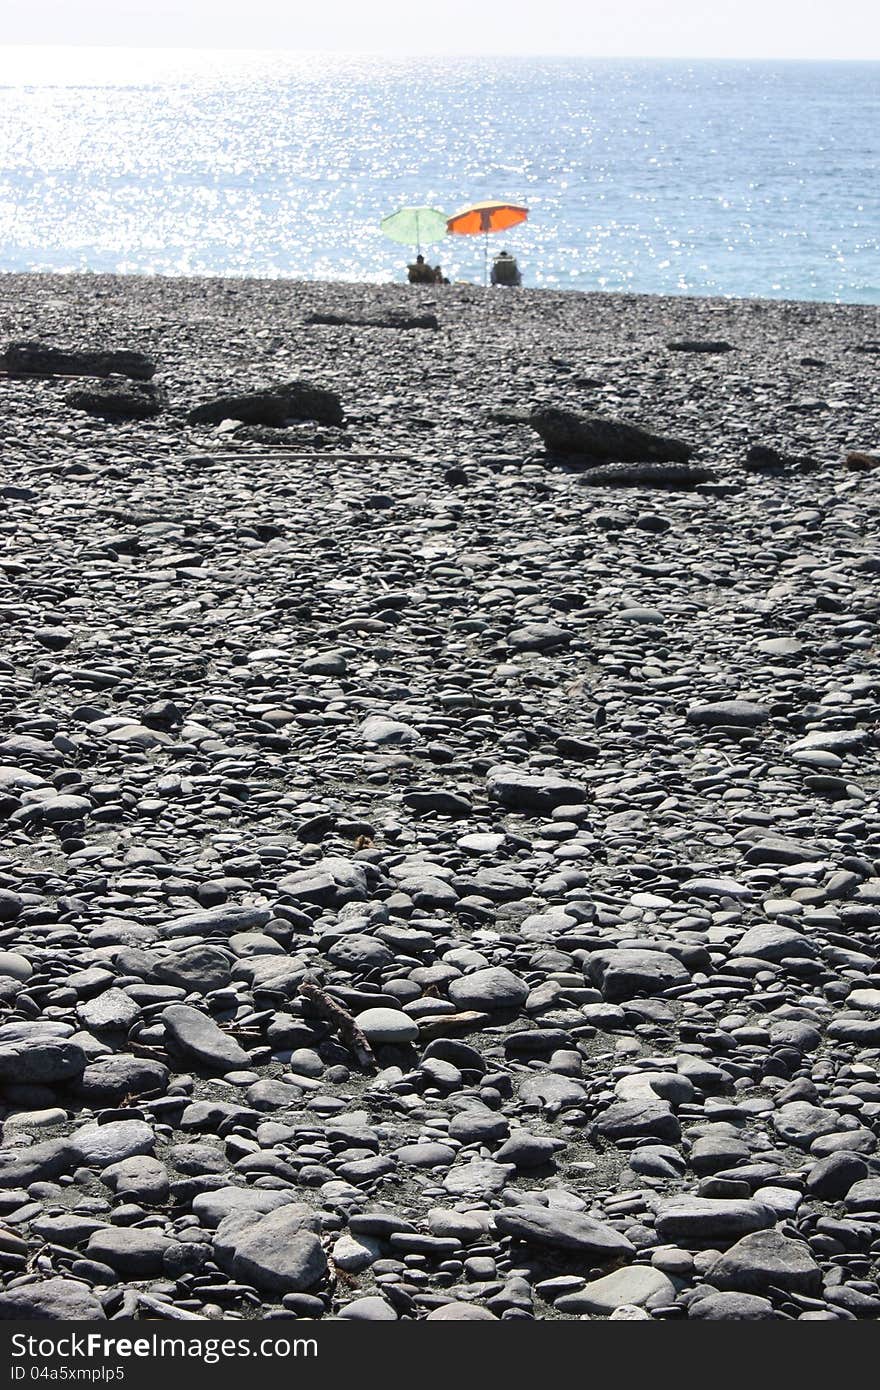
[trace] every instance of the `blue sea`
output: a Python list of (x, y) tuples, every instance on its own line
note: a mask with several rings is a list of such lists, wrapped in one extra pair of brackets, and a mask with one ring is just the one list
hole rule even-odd
[[(402, 204), (430, 204), (449, 212), (490, 196), (529, 206), (529, 222), (492, 241), (517, 254), (528, 286), (880, 303), (880, 64), (378, 57), (229, 51), (0, 48), (0, 270), (127, 272), (169, 275), (263, 276), (379, 282), (404, 278), (407, 252), (380, 234), (379, 219)], [(452, 278), (482, 280), (482, 239), (454, 237), (425, 249)]]

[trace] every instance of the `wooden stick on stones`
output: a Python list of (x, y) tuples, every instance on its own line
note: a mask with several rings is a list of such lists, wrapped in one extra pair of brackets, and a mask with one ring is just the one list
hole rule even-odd
[(351, 1014), (316, 984), (306, 981), (299, 985), (298, 993), (312, 1005), (320, 1015), (327, 1020), (345, 1045), (349, 1047), (364, 1070), (375, 1070), (376, 1060), (369, 1042)]

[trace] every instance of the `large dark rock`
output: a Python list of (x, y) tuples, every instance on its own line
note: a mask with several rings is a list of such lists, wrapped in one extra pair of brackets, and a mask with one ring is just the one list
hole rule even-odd
[(152, 382), (109, 382), (105, 385), (77, 388), (65, 393), (65, 402), (74, 408), (95, 416), (116, 419), (141, 419), (152, 418), (159, 414), (165, 403), (164, 393)]
[(27, 341), (15, 341), (7, 344), (3, 358), (3, 364), (6, 370), (13, 373), (28, 373), (44, 375), (82, 375), (102, 377), (118, 374), (135, 380), (148, 381), (155, 374), (155, 363), (140, 352), (128, 350), (87, 349), (64, 349)]
[(125, 1119), (85, 1125), (79, 1128), (70, 1136), (69, 1143), (82, 1164), (103, 1169), (113, 1163), (120, 1162), (133, 1157), (151, 1154), (155, 1144), (155, 1138), (151, 1126), (143, 1119)]
[(821, 857), (820, 851), (809, 844), (780, 836), (765, 834), (745, 852), (746, 862), (751, 865), (791, 865), (810, 861)]
[(313, 385), (304, 381), (296, 381), (257, 391), (244, 394), (220, 396), (189, 411), (188, 420), (190, 424), (217, 424), (228, 419), (239, 420), (246, 424), (282, 426), (289, 420), (311, 419), (330, 426), (340, 425), (344, 419), (341, 403), (336, 393)]
[(723, 354), (734, 350), (733, 345), (723, 340), (704, 340), (684, 339), (671, 341), (666, 344), (668, 350), (679, 352), (689, 352), (699, 354)]
[(816, 1162), (807, 1174), (806, 1183), (808, 1192), (824, 1200), (835, 1201), (844, 1199), (854, 1184), (868, 1177), (868, 1165), (859, 1154), (849, 1151), (841, 1151), (832, 1153)]
[(801, 957), (814, 958), (817, 953), (816, 945), (805, 936), (791, 928), (774, 923), (758, 923), (748, 929), (730, 949), (730, 956), (735, 957), (745, 956), (777, 963), (787, 959)]
[(811, 472), (820, 467), (819, 463), (810, 457), (790, 454), (779, 451), (772, 447), (758, 444), (749, 448), (744, 465), (746, 471), (754, 473), (777, 473), (786, 471), (803, 472)]
[(678, 439), (659, 436), (629, 422), (578, 413), (553, 407), (541, 407), (531, 414), (530, 423), (540, 436), (549, 451), (598, 461), (641, 462), (687, 462), (692, 452), (692, 447)]
[(366, 315), (356, 315), (327, 312), (317, 312), (308, 315), (305, 320), (306, 325), (365, 327), (373, 328), (405, 330), (414, 329), (435, 330), (439, 329), (439, 322), (435, 314), (410, 315), (392, 312), (386, 314)]
[(48, 1039), (44, 1041), (30, 1040), (0, 1045), (0, 1083), (50, 1085), (69, 1080), (82, 1074), (86, 1064), (85, 1054), (78, 1044), (59, 1039)]
[(700, 465), (669, 462), (649, 462), (635, 463), (615, 462), (588, 468), (577, 480), (582, 486), (633, 487), (648, 487), (670, 490), (688, 490), (713, 481), (715, 475), (708, 469)]
[(455, 819), (461, 819), (470, 816), (474, 810), (472, 804), (467, 798), (439, 788), (432, 790), (423, 790), (415, 789), (403, 794), (403, 803), (417, 815), (440, 815)]
[(16, 893), (6, 890), (0, 890), (0, 923), (5, 923), (15, 920), (20, 914), (23, 906), (21, 897)]

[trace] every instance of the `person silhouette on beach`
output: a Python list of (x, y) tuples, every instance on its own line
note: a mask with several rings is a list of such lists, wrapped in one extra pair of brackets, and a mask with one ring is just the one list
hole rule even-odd
[(408, 279), (410, 284), (425, 284), (434, 282), (434, 271), (431, 266), (426, 263), (423, 254), (418, 254), (415, 262), (408, 265)]

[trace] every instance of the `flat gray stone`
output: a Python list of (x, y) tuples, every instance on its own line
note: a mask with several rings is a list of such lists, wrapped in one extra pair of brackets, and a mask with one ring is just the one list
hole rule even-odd
[(401, 1011), (389, 1008), (381, 1007), (366, 1010), (356, 1016), (357, 1025), (371, 1043), (409, 1044), (418, 1039), (418, 1026), (414, 1019)]
[(793, 1101), (781, 1106), (773, 1117), (773, 1124), (778, 1134), (790, 1144), (805, 1148), (809, 1148), (813, 1141), (820, 1136), (833, 1133), (841, 1129), (841, 1117), (836, 1111), (824, 1109), (804, 1101)]
[(587, 789), (582, 783), (547, 773), (528, 773), (516, 767), (498, 765), (490, 769), (487, 775), (487, 790), (490, 797), (515, 810), (538, 812), (551, 812), (556, 806), (582, 804), (587, 798)]
[(787, 958), (816, 958), (817, 949), (814, 943), (801, 934), (788, 927), (772, 924), (759, 924), (748, 929), (730, 951), (732, 957), (751, 957), (777, 963)]
[(696, 704), (690, 707), (687, 713), (687, 718), (690, 723), (705, 726), (724, 726), (754, 728), (770, 719), (770, 709), (766, 706), (743, 700), (734, 699), (712, 703)]
[(752, 865), (788, 865), (802, 863), (824, 858), (822, 854), (814, 847), (796, 840), (770, 835), (765, 835), (748, 849), (745, 855), (746, 862)]
[(337, 1317), (342, 1320), (365, 1321), (398, 1321), (398, 1315), (392, 1306), (384, 1299), (378, 1296), (368, 1295), (347, 1304), (339, 1310)]
[(557, 1299), (554, 1306), (561, 1311), (576, 1314), (590, 1313), (608, 1315), (621, 1306), (646, 1307), (670, 1305), (675, 1302), (676, 1289), (671, 1280), (660, 1271), (650, 1266), (640, 1265), (620, 1269), (588, 1283), (581, 1291)]
[(865, 1178), (855, 1182), (849, 1189), (844, 1200), (847, 1210), (853, 1212), (880, 1212), (880, 1178)]
[(588, 1093), (584, 1083), (575, 1078), (555, 1073), (547, 1072), (528, 1076), (519, 1084), (519, 1099), (527, 1106), (536, 1105), (552, 1114), (564, 1108), (582, 1105)]
[(817, 1294), (822, 1288), (822, 1272), (805, 1243), (787, 1238), (775, 1229), (754, 1232), (743, 1237), (717, 1258), (704, 1274), (706, 1281), (722, 1290), (764, 1294), (771, 1288), (781, 1288), (811, 1295)]
[(79, 821), (91, 814), (92, 805), (88, 798), (74, 795), (58, 795), (38, 803), (40, 819), (48, 825), (56, 825)]
[(500, 1233), (536, 1246), (572, 1251), (582, 1255), (597, 1263), (628, 1258), (635, 1253), (631, 1242), (612, 1227), (580, 1212), (558, 1208), (515, 1206), (500, 1210), (495, 1217), (495, 1226)]
[(334, 964), (352, 973), (366, 973), (372, 970), (385, 968), (394, 962), (394, 954), (386, 944), (375, 937), (363, 932), (352, 932), (341, 937), (326, 949), (326, 953), (329, 960)]
[(697, 877), (686, 880), (681, 886), (681, 891), (693, 897), (708, 899), (728, 897), (737, 900), (748, 900), (754, 897), (754, 890), (734, 879), (723, 877)]
[(440, 1321), (461, 1320), (465, 1321), (488, 1320), (499, 1320), (496, 1314), (492, 1313), (489, 1309), (475, 1303), (468, 1303), (461, 1301), (451, 1301), (434, 1308), (427, 1316), (426, 1321)]
[(658, 1098), (653, 1100), (636, 1100), (620, 1102), (611, 1106), (599, 1116), (596, 1125), (597, 1131), (612, 1142), (635, 1138), (653, 1138), (670, 1143), (676, 1143), (681, 1135), (680, 1124), (668, 1103)]
[(656, 1217), (656, 1231), (662, 1241), (696, 1246), (720, 1243), (728, 1244), (753, 1231), (766, 1229), (775, 1223), (776, 1215), (771, 1209), (756, 1201), (743, 1199), (706, 1198), (687, 1195), (662, 1199)]
[(338, 908), (350, 901), (363, 900), (367, 895), (367, 881), (365, 871), (361, 865), (345, 858), (330, 856), (318, 861), (313, 865), (282, 878), (278, 885), (282, 892), (303, 902), (325, 907)]
[(483, 968), (452, 981), (449, 986), (449, 997), (459, 1008), (490, 1012), (519, 1008), (525, 1001), (529, 992), (527, 983), (505, 966)]
[(239, 1279), (269, 1293), (299, 1292), (312, 1288), (322, 1280), (327, 1272), (327, 1260), (319, 1238), (313, 1231), (304, 1228), (302, 1214), (298, 1207), (283, 1206), (249, 1223), (233, 1240), (232, 1273)]
[(360, 735), (365, 742), (380, 746), (385, 745), (416, 744), (425, 741), (416, 729), (401, 721), (386, 717), (376, 715), (367, 717), (360, 726)]
[(332, 1258), (335, 1266), (347, 1273), (356, 1274), (371, 1266), (376, 1260), (382, 1257), (383, 1246), (381, 1242), (368, 1236), (356, 1237), (347, 1232), (338, 1237), (332, 1248)]
[(71, 1321), (79, 1322), (105, 1320), (106, 1316), (102, 1305), (88, 1285), (72, 1278), (58, 1276), (33, 1282), (0, 1292), (0, 1320)]
[(766, 1298), (753, 1294), (734, 1292), (721, 1292), (714, 1294), (710, 1294), (689, 1304), (688, 1311), (688, 1319), (725, 1321), (732, 1320), (760, 1320), (772, 1318), (774, 1314), (773, 1304)]
[(73, 1084), (73, 1091), (91, 1103), (104, 1104), (117, 1103), (129, 1096), (135, 1096), (164, 1091), (168, 1081), (168, 1068), (158, 1061), (121, 1054), (99, 1056), (96, 1060), (89, 1062), (82, 1074)]
[(865, 736), (861, 730), (814, 730), (788, 746), (787, 752), (797, 752), (819, 750), (840, 755), (860, 750), (864, 746)]
[(554, 650), (569, 645), (575, 636), (572, 632), (553, 623), (535, 623), (526, 623), (521, 627), (511, 630), (507, 639), (509, 647), (515, 651), (530, 652), (540, 652)]
[(168, 1172), (164, 1164), (157, 1159), (144, 1155), (125, 1159), (104, 1168), (100, 1180), (116, 1194), (144, 1204), (156, 1204), (164, 1202), (168, 1196), (170, 1184)]
[(515, 1171), (512, 1165), (496, 1163), (490, 1160), (474, 1159), (451, 1169), (444, 1181), (443, 1186), (446, 1191), (454, 1195), (478, 1198), (497, 1192), (506, 1186)]
[(141, 1015), (141, 1008), (123, 989), (110, 988), (77, 1006), (77, 1015), (85, 1028), (93, 1032), (127, 1031)]
[(155, 1136), (151, 1126), (143, 1120), (131, 1120), (111, 1121), (105, 1124), (89, 1124), (78, 1129), (70, 1137), (69, 1142), (84, 1165), (105, 1168), (110, 1165), (135, 1156), (152, 1154), (155, 1144)]
[(287, 1204), (296, 1198), (293, 1191), (264, 1190), (251, 1187), (242, 1187), (229, 1185), (197, 1194), (192, 1200), (192, 1211), (202, 1225), (212, 1229), (217, 1228), (224, 1219), (233, 1214), (244, 1213), (251, 1218), (266, 1214)]
[(641, 994), (652, 995), (660, 993), (669, 988), (688, 983), (690, 978), (689, 970), (676, 958), (663, 950), (610, 948), (592, 952), (588, 957), (584, 967), (587, 978), (599, 988), (607, 1001), (613, 1003), (633, 998)]
[(29, 979), (33, 972), (33, 968), (25, 956), (18, 952), (12, 951), (0, 950), (0, 977), (8, 977), (22, 983)]
[(72, 1171), (79, 1161), (79, 1152), (68, 1139), (53, 1139), (22, 1147), (5, 1146), (0, 1152), (0, 1188), (28, 1187), (32, 1182), (51, 1181)]
[(250, 1064), (247, 1052), (209, 1017), (191, 1006), (176, 1003), (163, 1010), (161, 1015), (169, 1048), (187, 1060), (192, 1061), (209, 1070), (221, 1073), (239, 1069), (247, 1069)]
[(521, 1129), (514, 1131), (495, 1153), (497, 1161), (505, 1163), (513, 1163), (518, 1170), (542, 1167), (553, 1161), (555, 1155), (566, 1147), (565, 1141), (551, 1136), (537, 1135)]
[(182, 951), (176, 951), (160, 958), (156, 963), (154, 970), (155, 977), (159, 982), (182, 988), (189, 992), (205, 993), (229, 985), (234, 962), (226, 951), (204, 943)]
[(864, 1014), (851, 1013), (843, 1015), (830, 1021), (827, 1030), (827, 1036), (832, 1039), (871, 1048), (880, 1048), (880, 1018), (874, 1018)]
[(273, 915), (267, 907), (241, 907), (225, 906), (191, 912), (170, 919), (161, 927), (161, 935), (166, 938), (174, 938), (190, 936), (207, 937), (215, 934), (227, 936), (251, 930), (258, 930), (267, 925)]
[(177, 1243), (163, 1233), (154, 1229), (130, 1227), (119, 1228), (107, 1227), (91, 1235), (86, 1250), (88, 1257), (108, 1265), (122, 1275), (133, 1278), (148, 1278), (163, 1274), (165, 1254)]

